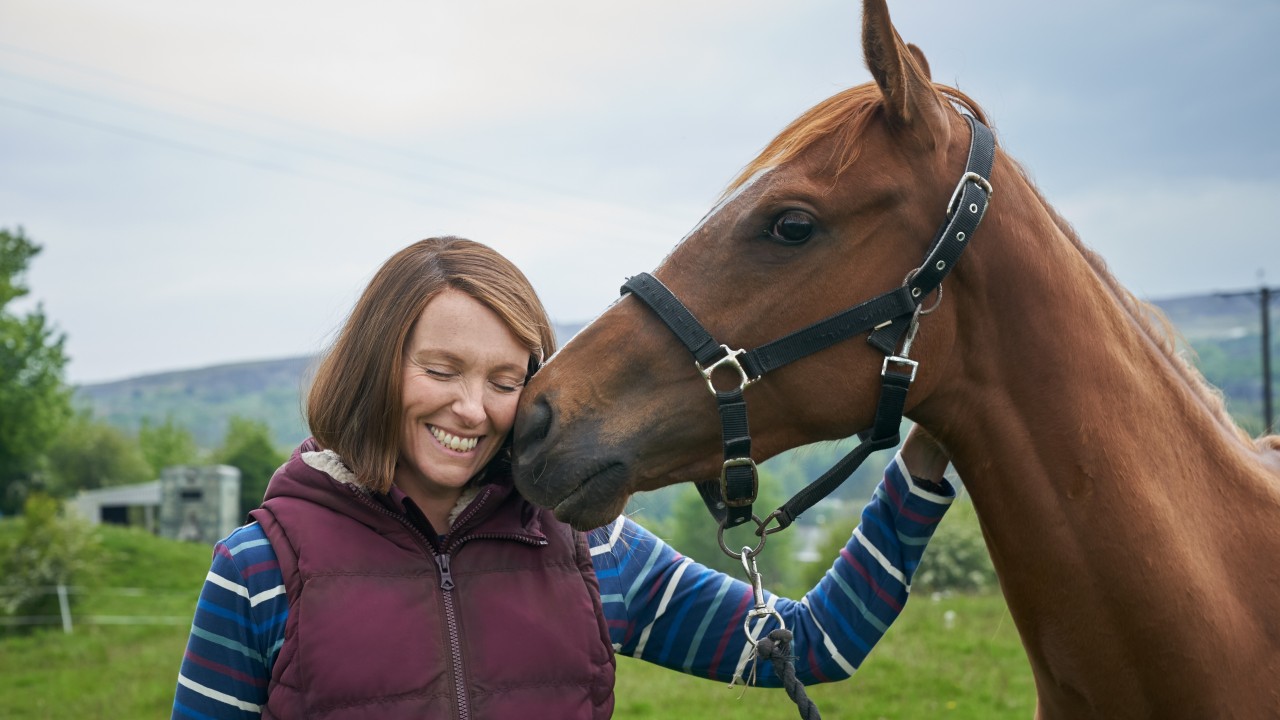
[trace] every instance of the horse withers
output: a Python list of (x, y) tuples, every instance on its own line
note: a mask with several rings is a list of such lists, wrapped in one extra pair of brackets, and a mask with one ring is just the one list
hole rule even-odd
[[(910, 356), (919, 363), (905, 411), (945, 445), (976, 506), (1000, 582), (1032, 667), (1043, 718), (1260, 718), (1280, 715), (1280, 438), (1249, 439), (1233, 424), (1220, 398), (1179, 355), (1149, 309), (1121, 287), (1011, 159), (998, 149), (989, 179), (996, 190), (970, 246), (945, 282), (945, 296), (921, 322)], [(719, 341), (731, 348), (754, 348), (902, 285), (930, 249), (968, 159), (971, 130), (961, 111), (985, 122), (982, 108), (957, 90), (932, 82), (924, 55), (898, 38), (883, 0), (865, 0), (862, 48), (874, 82), (843, 91), (798, 117), (751, 162), (723, 199), (653, 273)], [(538, 373), (523, 394), (516, 430), (516, 479), (521, 492), (581, 529), (603, 525), (619, 513), (632, 493), (684, 481), (703, 481), (721, 474), (721, 428), (715, 404), (686, 349), (643, 302), (628, 295), (588, 326)], [(849, 436), (872, 425), (885, 354), (858, 338), (831, 346), (779, 369), (746, 388), (753, 456), (757, 462), (798, 445)]]

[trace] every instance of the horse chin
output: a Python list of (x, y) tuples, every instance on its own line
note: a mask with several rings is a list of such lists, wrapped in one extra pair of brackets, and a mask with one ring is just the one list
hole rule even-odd
[(588, 531), (612, 522), (623, 511), (630, 496), (626, 486), (628, 474), (620, 463), (613, 463), (590, 475), (565, 496), (551, 506), (556, 517), (580, 531)]
[[(587, 531), (610, 523), (622, 512), (631, 493), (627, 485), (629, 474), (622, 462), (606, 461), (571, 467), (561, 467), (545, 474), (544, 478), (537, 480), (517, 466), (515, 473), (517, 488), (531, 502), (552, 510), (557, 518), (578, 530)], [(555, 478), (555, 482), (549, 482), (547, 478)]]

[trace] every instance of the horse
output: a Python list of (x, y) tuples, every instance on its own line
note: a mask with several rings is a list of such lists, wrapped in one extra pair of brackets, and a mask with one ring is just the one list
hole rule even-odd
[[(929, 289), (929, 314), (919, 316), (910, 358), (918, 366), (903, 411), (945, 447), (976, 508), (1005, 599), (1034, 673), (1038, 718), (1254, 718), (1280, 715), (1280, 436), (1251, 439), (1228, 416), (1221, 397), (1180, 354), (1168, 323), (1121, 285), (1007, 154), (997, 146), (988, 179), (993, 191), (978, 228), (941, 290)], [(842, 91), (793, 120), (732, 182), (724, 197), (652, 273), (727, 348), (752, 348), (904, 285), (929, 250), (939, 223), (951, 210), (974, 130), (965, 115), (986, 124), (982, 107), (955, 88), (933, 82), (924, 53), (901, 40), (883, 0), (864, 0), (862, 46), (873, 81)], [(516, 483), (521, 492), (581, 530), (603, 525), (622, 511), (630, 494), (684, 481), (702, 482), (723, 472), (717, 409), (687, 351), (646, 304), (630, 292), (581, 331), (532, 378), (521, 398), (514, 438)], [(886, 358), (868, 343), (845, 340), (779, 369), (747, 387), (753, 462), (806, 443), (850, 437), (872, 424)]]

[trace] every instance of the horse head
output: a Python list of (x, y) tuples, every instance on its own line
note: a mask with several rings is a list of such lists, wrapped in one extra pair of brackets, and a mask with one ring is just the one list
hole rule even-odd
[[(794, 120), (735, 179), (720, 201), (653, 272), (718, 341), (732, 348), (756, 347), (900, 286), (926, 253), (964, 171), (971, 130), (956, 104), (981, 119), (981, 112), (959, 92), (933, 83), (923, 53), (899, 38), (882, 0), (866, 2), (862, 37), (865, 59), (875, 80), (834, 95)], [(628, 294), (582, 331), (535, 376), (523, 395), (516, 430), (517, 483), (523, 493), (581, 529), (597, 526), (616, 516), (632, 493), (683, 481), (704, 481), (721, 473), (720, 432), (716, 403), (688, 352), (644, 304)], [(884, 355), (856, 338), (833, 346), (780, 369), (746, 389), (754, 459), (762, 460), (800, 444), (849, 436), (871, 425)], [(931, 357), (911, 390), (911, 408), (928, 397), (946, 363), (955, 325), (942, 320), (921, 336), (915, 354)], [(712, 378), (715, 388), (734, 379), (724, 370)]]

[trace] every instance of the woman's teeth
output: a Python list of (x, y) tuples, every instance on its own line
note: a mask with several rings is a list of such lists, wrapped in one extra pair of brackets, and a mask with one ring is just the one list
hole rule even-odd
[(441, 444), (450, 449), (459, 452), (469, 452), (475, 448), (479, 439), (478, 437), (463, 438), (447, 432), (433, 426), (429, 426), (431, 433)]

